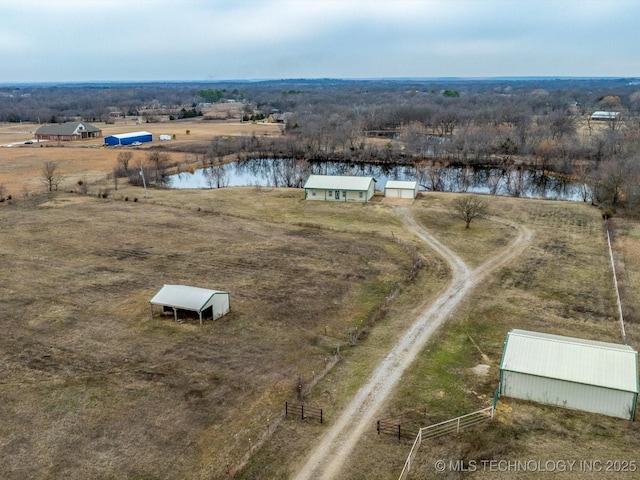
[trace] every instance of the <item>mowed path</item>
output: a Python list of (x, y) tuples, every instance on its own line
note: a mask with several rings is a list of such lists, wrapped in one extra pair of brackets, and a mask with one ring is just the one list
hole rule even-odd
[(466, 296), (491, 273), (517, 256), (531, 240), (532, 234), (526, 227), (509, 224), (518, 231), (517, 237), (500, 253), (478, 267), (472, 270), (454, 253), (431, 235), (412, 218), (406, 207), (398, 207), (397, 211), (407, 227), (447, 261), (452, 271), (452, 278), (449, 287), (426, 311), (421, 314), (379, 365), (336, 421), (329, 429), (314, 448), (300, 470), (293, 478), (300, 480), (310, 479), (315, 480), (336, 478), (349, 455), (366, 429), (370, 430), (378, 411), (396, 386), (405, 370), (410, 366), (437, 328), (447, 319)]

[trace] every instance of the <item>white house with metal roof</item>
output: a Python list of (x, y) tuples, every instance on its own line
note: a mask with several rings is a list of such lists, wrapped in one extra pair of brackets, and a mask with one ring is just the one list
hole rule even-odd
[(416, 198), (418, 191), (418, 181), (404, 181), (390, 180), (386, 183), (384, 192), (386, 198), (412, 199)]
[(210, 316), (214, 320), (228, 313), (230, 308), (229, 293), (225, 291), (215, 290), (183, 285), (164, 285), (154, 296), (150, 301), (151, 307), (151, 315), (153, 318), (153, 306), (155, 305), (163, 307), (163, 311), (172, 310), (176, 321), (178, 321), (178, 310), (183, 310), (196, 312), (199, 316), (201, 325), (203, 320), (203, 315)]
[(509, 332), (506, 339), (501, 363), (499, 393), (503, 396), (634, 420), (639, 390), (638, 379), (638, 354), (631, 346), (514, 329)]
[(591, 116), (591, 120), (602, 121), (610, 121), (617, 120), (620, 116), (620, 112), (616, 111), (594, 111)]
[(348, 176), (310, 175), (304, 186), (306, 200), (338, 201), (341, 202), (366, 202), (373, 198), (376, 180), (372, 177)]

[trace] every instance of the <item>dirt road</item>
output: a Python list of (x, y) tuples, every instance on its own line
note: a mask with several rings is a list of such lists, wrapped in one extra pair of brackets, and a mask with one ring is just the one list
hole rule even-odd
[(338, 477), (342, 466), (364, 431), (372, 425), (377, 413), (400, 379), (404, 371), (409, 367), (436, 329), (447, 319), (462, 300), (485, 278), (492, 272), (517, 256), (532, 238), (532, 233), (524, 227), (511, 224), (518, 232), (517, 238), (500, 253), (472, 271), (457, 255), (433, 237), (413, 219), (407, 207), (396, 207), (398, 213), (407, 227), (447, 261), (452, 271), (452, 278), (449, 287), (426, 311), (421, 314), (375, 370), (340, 416), (315, 447), (298, 473), (293, 477), (297, 480), (318, 479), (333, 479)]

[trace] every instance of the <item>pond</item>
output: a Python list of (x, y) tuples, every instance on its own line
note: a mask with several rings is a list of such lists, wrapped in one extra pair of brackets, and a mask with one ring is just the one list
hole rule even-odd
[(180, 189), (200, 189), (243, 186), (288, 187), (301, 188), (310, 174), (373, 176), (376, 180), (375, 190), (384, 191), (387, 180), (401, 180), (418, 181), (420, 191), (441, 191), (478, 193), (520, 197), (580, 201), (589, 200), (591, 193), (588, 185), (574, 182), (540, 171), (521, 169), (508, 170), (493, 168), (471, 167), (448, 167), (434, 166), (417, 169), (413, 166), (358, 164), (351, 164), (343, 162), (310, 162), (287, 159), (265, 159), (246, 161), (199, 169), (192, 173), (187, 172), (169, 176), (169, 188)]

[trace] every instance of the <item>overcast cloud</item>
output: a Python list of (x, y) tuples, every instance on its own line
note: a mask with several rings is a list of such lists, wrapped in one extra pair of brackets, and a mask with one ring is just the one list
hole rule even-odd
[(593, 76), (640, 77), (640, 36), (638, 32), (640, 1), (634, 0), (1, 0), (0, 5), (0, 83), (23, 82), (273, 79), (279, 78), (474, 77), (517, 76)]

